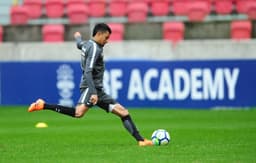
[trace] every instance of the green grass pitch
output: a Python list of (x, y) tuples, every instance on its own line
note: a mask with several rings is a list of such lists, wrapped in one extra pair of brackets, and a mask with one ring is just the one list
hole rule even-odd
[[(167, 109), (130, 109), (130, 112), (142, 135), (149, 138), (154, 130), (159, 128), (163, 128), (169, 131), (172, 140), (168, 146), (139, 147), (135, 141), (123, 127), (120, 119), (99, 109), (91, 109), (86, 116), (81, 119), (77, 119), (55, 113), (51, 111), (44, 111), (28, 113), (25, 107), (6, 107), (2, 106), (0, 109), (0, 163), (18, 163), (22, 162), (27, 163), (78, 163), (82, 162), (95, 163), (110, 163), (123, 162), (140, 163), (145, 162), (154, 163), (177, 162), (181, 163), (186, 162), (202, 163), (209, 162), (220, 163), (224, 162), (247, 163), (256, 162), (256, 109), (242, 110), (189, 110)], [(48, 128), (40, 129), (34, 127), (37, 122), (46, 122), (49, 126)]]

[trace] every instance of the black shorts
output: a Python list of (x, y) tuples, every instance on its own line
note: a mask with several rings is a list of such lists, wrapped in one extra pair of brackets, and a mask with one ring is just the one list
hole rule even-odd
[[(98, 101), (96, 105), (101, 108), (108, 112), (109, 112), (109, 110), (112, 104), (113, 105), (117, 103), (110, 95), (109, 95), (105, 93), (103, 89), (97, 89)], [(78, 101), (78, 104), (84, 104), (88, 107), (92, 107), (94, 105), (90, 102), (90, 98), (91, 94), (89, 90), (89, 88), (84, 88), (86, 89), (81, 89), (81, 93), (80, 97)]]

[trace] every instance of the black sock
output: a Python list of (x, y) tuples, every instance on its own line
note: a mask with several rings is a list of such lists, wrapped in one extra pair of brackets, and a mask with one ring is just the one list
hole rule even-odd
[(127, 116), (121, 118), (124, 126), (131, 134), (137, 141), (143, 141), (144, 139), (139, 133), (137, 129), (130, 116), (131, 115), (127, 115)]
[(75, 117), (75, 108), (71, 107), (64, 106), (52, 104), (47, 104), (45, 103), (44, 105), (44, 109), (49, 110), (50, 110), (63, 114), (68, 115), (74, 117)]

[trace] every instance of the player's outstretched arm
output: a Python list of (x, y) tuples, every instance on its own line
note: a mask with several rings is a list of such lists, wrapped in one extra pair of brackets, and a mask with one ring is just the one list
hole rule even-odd
[(74, 34), (74, 38), (81, 37), (81, 36), (80, 32), (75, 32)]
[(83, 44), (82, 36), (81, 36), (80, 32), (75, 32), (74, 35), (75, 41), (76, 39), (77, 48), (80, 49), (82, 48)]

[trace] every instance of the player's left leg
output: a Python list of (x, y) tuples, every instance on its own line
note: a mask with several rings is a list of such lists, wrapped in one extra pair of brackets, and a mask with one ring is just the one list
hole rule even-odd
[(144, 139), (140, 134), (138, 130), (129, 113), (127, 109), (125, 109), (122, 105), (118, 104), (116, 104), (111, 107), (113, 107), (111, 111), (114, 114), (120, 117), (122, 121), (124, 126), (128, 131), (138, 142), (139, 146), (152, 146), (153, 144), (151, 140)]
[(152, 141), (145, 139), (141, 136), (127, 109), (126, 109), (121, 105), (116, 102), (112, 97), (108, 95), (103, 91), (100, 91), (98, 92), (99, 100), (97, 104), (100, 108), (101, 108), (116, 115), (121, 118), (122, 122), (124, 126), (133, 137), (137, 140), (139, 145), (142, 146), (149, 146), (153, 145)]
[(134, 138), (138, 141), (143, 141), (144, 139), (139, 133), (139, 132), (134, 123), (127, 109), (126, 109), (122, 106), (119, 104), (115, 104), (112, 106), (109, 107), (113, 107), (110, 111), (114, 114), (120, 117), (122, 121), (124, 126)]

